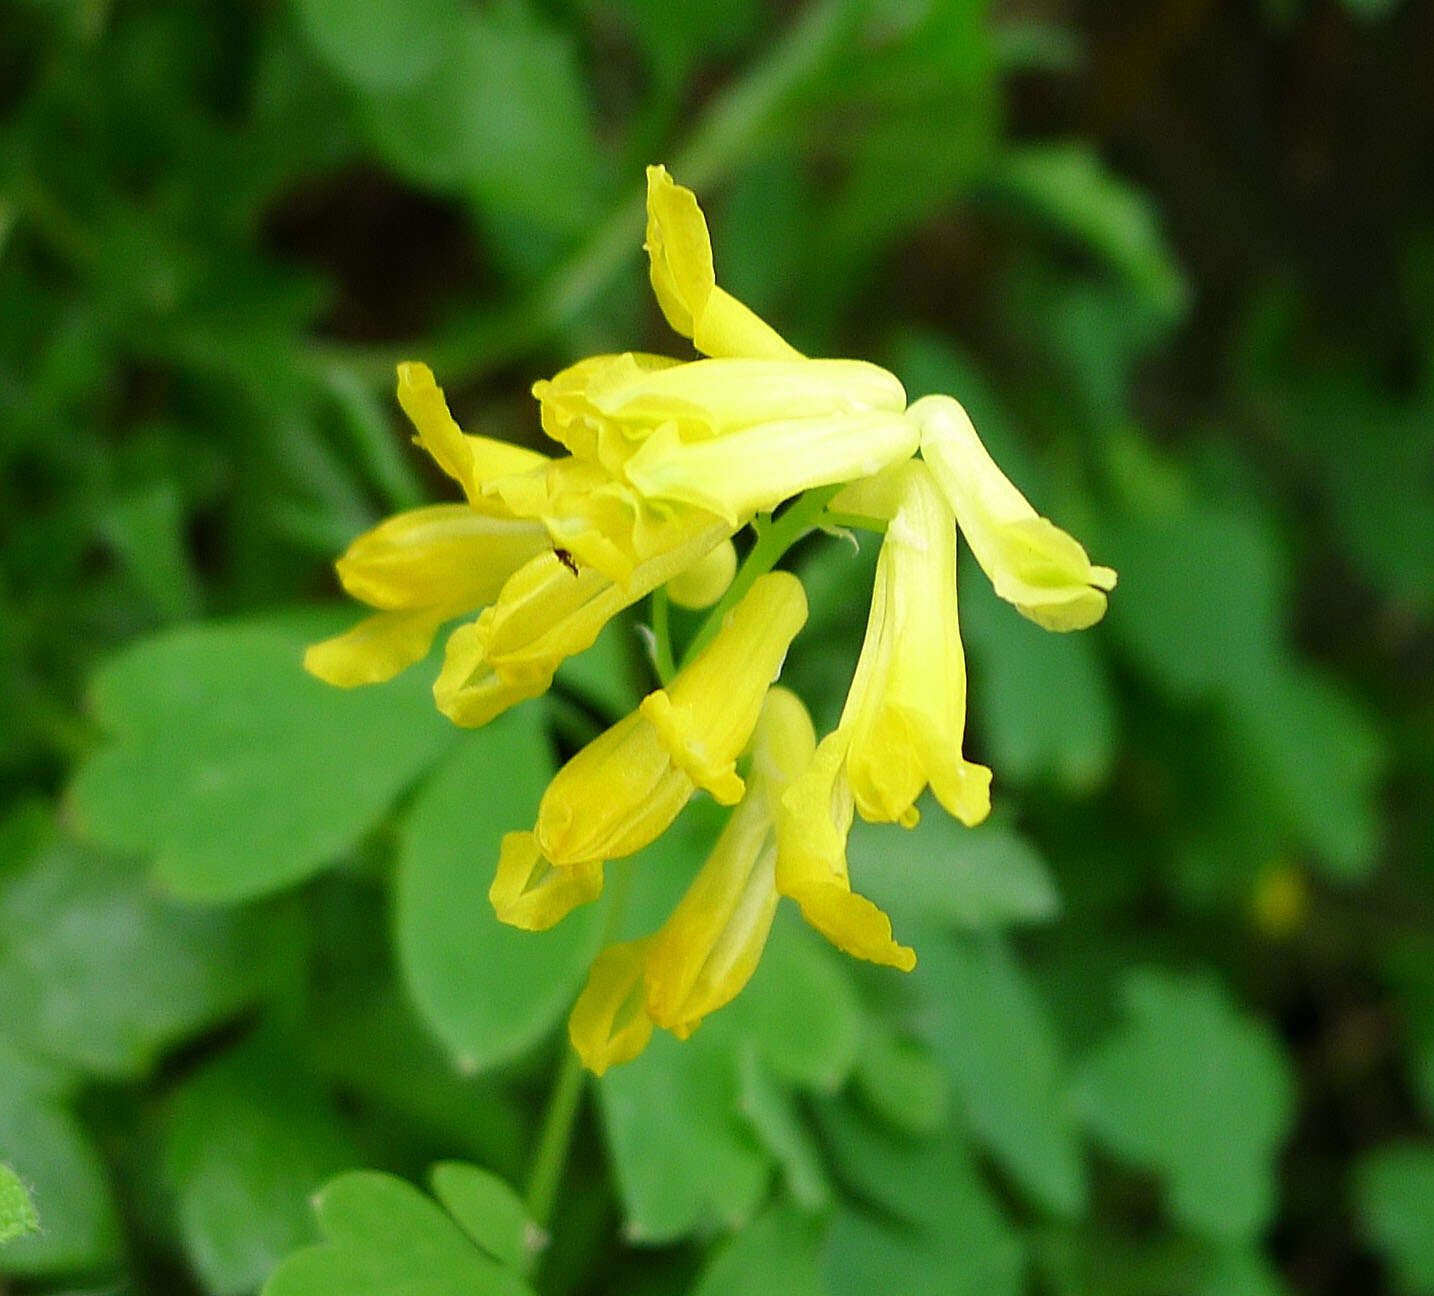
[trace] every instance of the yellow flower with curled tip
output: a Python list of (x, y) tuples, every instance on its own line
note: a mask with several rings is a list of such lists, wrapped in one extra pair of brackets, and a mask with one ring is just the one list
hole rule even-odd
[[(562, 767), (543, 795), (533, 831), (505, 837), (491, 897), (500, 920), (524, 927), (548, 927), (601, 888), (600, 864), (635, 853), (662, 834), (699, 787), (724, 806), (737, 803), (745, 791), (735, 763), (748, 744), (770, 685), (780, 671), (788, 646), (806, 618), (806, 600), (799, 580), (785, 572), (762, 575), (728, 614), (718, 635), (666, 687), (649, 694), (635, 711), (597, 737)], [(564, 878), (563, 870), (584, 869), (583, 879)]]
[(943, 808), (970, 827), (982, 821), (989, 812), (990, 769), (966, 760), (962, 753), (966, 704), (966, 673), (958, 623), (956, 529), (952, 513), (925, 464), (915, 459), (889, 472), (880, 484), (890, 503), (863, 499), (853, 491), (833, 504), (890, 515), (878, 560), (866, 634), (840, 723), (850, 734), (845, 770), (858, 810), (867, 821), (916, 824), (915, 802), (928, 783)]
[(482, 483), (491, 478), (530, 470), (546, 461), (541, 454), (488, 438), (468, 436), (457, 427), (429, 368), (416, 363), (399, 366), (398, 397), (417, 430), (416, 440), (463, 489), (467, 503), (425, 506), (394, 515), (357, 539), (335, 565), (342, 586), (353, 598), (381, 610), (349, 631), (307, 649), (304, 667), (326, 682), (344, 687), (383, 682), (425, 656), (441, 624), (490, 603), (510, 574), (550, 545), (542, 526), (514, 514), (500, 499), (485, 497)]
[(647, 168), (647, 223), (645, 247), (649, 254), (650, 280), (660, 308), (671, 327), (682, 336), (691, 339), (698, 350), (708, 356), (795, 358), (800, 354), (746, 306), (716, 285), (711, 242), (705, 219), (692, 191), (676, 184), (662, 165)]
[(841, 949), (855, 957), (909, 971), (916, 963), (914, 950), (895, 942), (890, 918), (870, 900), (852, 891), (846, 852), (847, 840), (854, 814), (854, 799), (845, 771), (851, 740), (851, 731), (839, 728), (818, 743), (812, 761), (784, 792), (777, 820), (776, 884), (779, 893), (796, 901), (806, 921)]
[(1000, 596), (1042, 627), (1063, 632), (1089, 627), (1104, 616), (1107, 592), (1115, 587), (1116, 574), (1111, 568), (1092, 564), (1080, 543), (1039, 514), (991, 459), (963, 408), (950, 396), (930, 396), (916, 402), (907, 413), (920, 428), (922, 457), (930, 466), (976, 558)]
[(701, 870), (661, 929), (651, 939), (645, 963), (646, 1009), (653, 1022), (685, 1040), (707, 1015), (731, 1001), (749, 981), (761, 957), (780, 898), (776, 886), (776, 817), (782, 793), (810, 762), (816, 745), (812, 724), (801, 701), (788, 690), (775, 686), (768, 694), (753, 737), (748, 788)]

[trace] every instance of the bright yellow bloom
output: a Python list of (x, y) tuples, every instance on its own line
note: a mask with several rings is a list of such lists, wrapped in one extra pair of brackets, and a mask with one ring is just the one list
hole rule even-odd
[(569, 1017), (568, 1032), (573, 1047), (588, 1070), (599, 1077), (611, 1066), (632, 1060), (644, 1050), (654, 1029), (645, 1004), (644, 970), (650, 939), (612, 945), (600, 953), (592, 964), (587, 982)]
[(914, 825), (918, 816), (914, 803), (928, 783), (944, 809), (971, 827), (989, 813), (990, 770), (965, 760), (962, 754), (966, 699), (965, 665), (957, 617), (955, 519), (923, 463), (913, 460), (892, 471), (888, 485), (896, 504), (880, 551), (866, 635), (840, 724), (851, 731), (846, 767), (856, 806), (866, 820)]
[(499, 499), (484, 498), (481, 485), (489, 476), (528, 471), (547, 460), (533, 452), (487, 438), (463, 435), (452, 418), (427, 366), (412, 364), (399, 366), (398, 398), (417, 429), (417, 440), (464, 490), (468, 503), (427, 506), (398, 514), (358, 538), (335, 566), (342, 585), (351, 596), (381, 611), (349, 631), (307, 649), (304, 667), (326, 682), (344, 687), (384, 681), (425, 656), (440, 624), (490, 603), (513, 572), (550, 545), (542, 526), (517, 516)]
[[(888, 915), (852, 889), (846, 851), (852, 817), (914, 826), (926, 787), (947, 812), (971, 826), (988, 814), (990, 771), (964, 757), (966, 678), (956, 596), (958, 526), (999, 594), (1045, 628), (1070, 631), (1098, 621), (1116, 577), (1034, 509), (992, 462), (960, 404), (942, 395), (907, 404), (903, 385), (885, 369), (856, 360), (808, 360), (716, 282), (710, 236), (696, 197), (657, 166), (648, 169), (647, 246), (652, 286), (666, 319), (707, 358), (684, 361), (634, 351), (592, 356), (533, 386), (544, 432), (568, 453), (550, 457), (461, 432), (424, 365), (399, 366), (399, 397), (423, 447), (461, 487), (466, 501), (403, 512), (358, 539), (336, 566), (345, 590), (378, 613), (308, 653), (308, 669), (345, 686), (387, 678), (425, 654), (442, 623), (478, 612), (450, 633), (434, 690), (436, 705), (457, 724), (481, 725), (515, 702), (544, 693), (564, 659), (589, 647), (612, 616), (660, 587), (682, 608), (723, 607), (723, 622), (688, 665), (570, 759), (546, 788), (532, 830), (505, 836), (489, 897), (500, 920), (532, 931), (549, 927), (603, 891), (605, 862), (637, 853), (667, 829), (699, 788), (734, 811), (711, 853), (660, 930), (601, 952), (568, 1021), (572, 1046), (595, 1073), (637, 1056), (658, 1026), (682, 1038), (741, 991), (756, 970), (782, 896), (838, 947), (859, 958), (909, 971), (916, 954), (896, 941)], [(863, 646), (838, 726), (819, 743), (801, 700), (773, 683), (807, 610), (797, 578), (767, 569), (796, 532), (845, 512), (884, 530)], [(747, 570), (738, 571), (736, 532), (812, 488), (842, 487), (824, 517), (816, 495), (759, 531)], [(671, 663), (664, 603), (654, 609), (655, 661)], [(726, 609), (728, 588), (747, 592)], [(751, 756), (745, 782), (736, 762)]]
[(697, 876), (662, 928), (652, 937), (645, 968), (647, 1012), (654, 1022), (685, 1040), (707, 1015), (731, 1001), (749, 981), (760, 959), (777, 907), (775, 822), (781, 795), (793, 779), (810, 763), (816, 744), (811, 722), (801, 701), (788, 690), (775, 686), (768, 694), (752, 741), (752, 762), (747, 791)]
[(649, 254), (651, 283), (662, 312), (675, 332), (692, 340), (699, 351), (708, 356), (737, 356), (791, 359), (800, 355), (748, 307), (716, 285), (711, 244), (707, 225), (693, 192), (675, 184), (663, 166), (650, 166), (648, 172), (646, 248)]
[(1067, 631), (1088, 627), (1101, 619), (1107, 606), (1106, 592), (1116, 585), (1116, 573), (1110, 568), (1091, 564), (1083, 546), (1036, 511), (993, 462), (961, 405), (949, 396), (930, 396), (916, 402), (907, 413), (921, 428), (921, 456), (929, 464), (973, 552), (1000, 597), (1015, 605), (1023, 615), (1050, 630)]
[(777, 820), (776, 886), (780, 894), (796, 900), (806, 921), (842, 950), (856, 957), (910, 971), (916, 962), (914, 951), (895, 942), (889, 917), (871, 901), (852, 892), (845, 847), (853, 816), (853, 794), (843, 771), (851, 740), (850, 730), (838, 729), (822, 740), (806, 770), (785, 790)]
[[(639, 851), (667, 829), (698, 787), (724, 805), (736, 804), (745, 790), (734, 764), (750, 740), (764, 699), (791, 642), (806, 618), (806, 601), (799, 580), (778, 571), (759, 578), (729, 614), (714, 640), (664, 688), (646, 696), (639, 708), (578, 752), (556, 775), (543, 796), (533, 832), (508, 835), (493, 899), (500, 919), (521, 926), (549, 926), (575, 904), (595, 895), (592, 867)], [(563, 885), (551, 872), (579, 867), (590, 870), (581, 886)]]

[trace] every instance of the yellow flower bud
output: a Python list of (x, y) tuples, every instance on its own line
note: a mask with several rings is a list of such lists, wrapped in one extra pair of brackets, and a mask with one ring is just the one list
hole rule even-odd
[(731, 540), (726, 540), (715, 547), (706, 555), (667, 583), (666, 589), (672, 602), (678, 606), (694, 610), (706, 608), (718, 602), (730, 585), (737, 569), (737, 554)]
[(495, 878), (490, 888), (489, 899), (500, 922), (531, 931), (544, 930), (556, 924), (574, 908), (598, 898), (603, 888), (603, 861), (586, 862), (564, 868), (555, 866), (539, 850), (534, 833), (514, 832), (504, 836)]
[(599, 1077), (610, 1067), (632, 1060), (647, 1046), (654, 1026), (645, 1009), (643, 976), (648, 940), (611, 945), (594, 959), (587, 981), (570, 1014), (568, 1026), (569, 1039), (587, 1069)]
[(1115, 571), (1091, 564), (1082, 545), (1039, 514), (992, 461), (964, 409), (949, 396), (930, 396), (916, 402), (908, 413), (921, 427), (921, 452), (952, 508), (975, 557), (1002, 598), (1016, 606), (1021, 613), (1047, 629), (1066, 631), (1088, 627), (1101, 619), (1107, 606), (1106, 594), (1116, 583)]

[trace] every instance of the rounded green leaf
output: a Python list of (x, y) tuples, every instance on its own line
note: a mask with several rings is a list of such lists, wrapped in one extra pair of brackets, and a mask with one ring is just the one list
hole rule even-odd
[(526, 932), (504, 925), (495, 918), (488, 896), (504, 833), (531, 826), (540, 798), (555, 765), (540, 725), (541, 710), (525, 705), (463, 738), (449, 760), (422, 789), (402, 830), (397, 893), (397, 939), (403, 975), (422, 1015), (466, 1070), (484, 1069), (517, 1055), (551, 1030), (572, 1004), (596, 947), (601, 925), (601, 904), (580, 908), (548, 932)]

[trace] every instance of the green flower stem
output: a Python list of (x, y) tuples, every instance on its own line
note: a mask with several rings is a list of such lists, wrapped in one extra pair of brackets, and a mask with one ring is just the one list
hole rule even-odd
[(653, 661), (663, 687), (670, 683), (677, 670), (673, 653), (670, 623), (670, 601), (665, 587), (660, 587), (652, 594), (651, 615), (653, 642)]
[[(545, 1240), (533, 1251), (534, 1262), (544, 1245), (576, 1124), (587, 1074), (576, 1051), (565, 1041), (563, 1060), (552, 1090), (524, 1196), (524, 1202), (529, 1220), (540, 1230)], [(632, 878), (632, 860), (613, 861), (609, 866), (608, 907), (600, 947), (605, 947), (619, 935), (627, 910)]]
[(818, 520), (818, 525), (857, 530), (864, 530), (883, 534), (887, 529), (888, 524), (885, 520), (865, 515), (826, 510)]
[(761, 515), (752, 523), (757, 538), (724, 596), (712, 609), (698, 633), (683, 655), (682, 665), (686, 664), (715, 637), (727, 614), (746, 594), (757, 579), (771, 570), (789, 549), (819, 523), (828, 502), (842, 489), (844, 483), (808, 490), (778, 515)]

